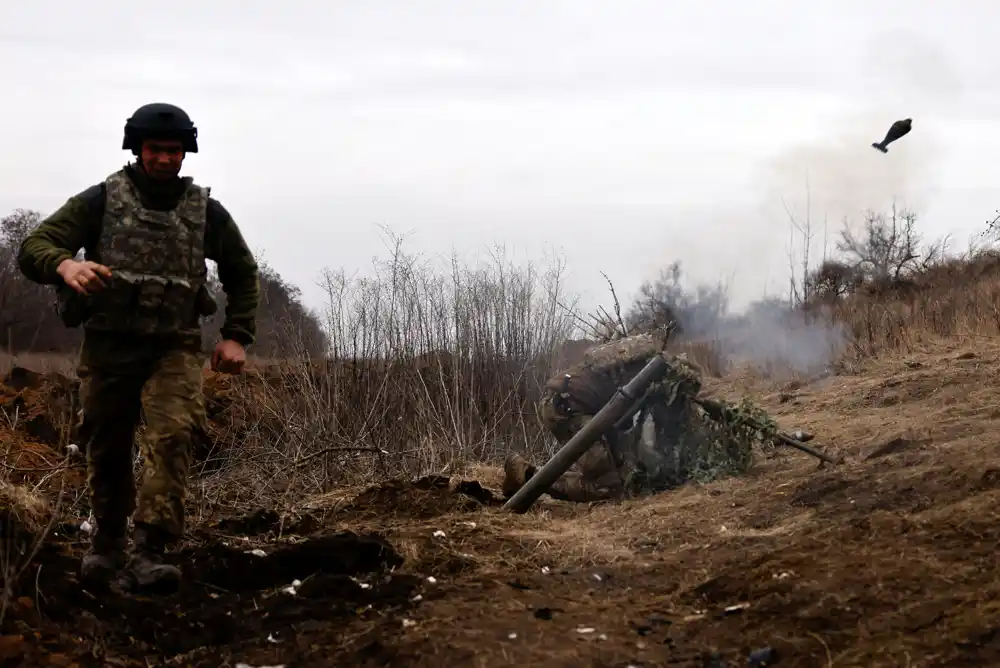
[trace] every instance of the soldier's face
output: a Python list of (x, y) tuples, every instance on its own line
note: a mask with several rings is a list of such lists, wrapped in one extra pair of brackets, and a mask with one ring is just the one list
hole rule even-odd
[(157, 140), (147, 140), (142, 143), (141, 154), (142, 166), (148, 175), (155, 179), (167, 179), (174, 178), (179, 173), (184, 157), (183, 143), (179, 141)]

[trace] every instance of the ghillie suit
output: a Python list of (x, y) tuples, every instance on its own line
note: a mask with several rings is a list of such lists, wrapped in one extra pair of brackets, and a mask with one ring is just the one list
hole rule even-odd
[[(653, 334), (643, 334), (614, 341), (588, 351), (583, 361), (548, 381), (536, 407), (538, 420), (562, 445), (569, 441), (607, 403), (617, 390), (643, 368), (654, 355), (662, 354), (663, 339)], [(637, 468), (637, 445), (643, 428), (639, 425), (610, 429), (579, 459), (571, 470), (561, 476), (547, 491), (552, 497), (574, 501), (618, 498), (626, 493), (632, 472)], [(701, 372), (681, 358), (670, 358), (670, 372), (651, 389), (649, 403), (661, 406), (658, 415), (665, 424), (681, 422), (689, 403), (686, 398), (697, 394), (701, 386)], [(505, 464), (504, 494), (511, 496), (534, 472), (534, 468), (518, 455), (511, 455)]]
[(709, 414), (697, 402), (688, 400), (681, 411), (674, 411), (675, 418), (656, 415), (664, 411), (661, 403), (650, 407), (652, 422), (649, 437), (639, 444), (638, 465), (633, 473), (629, 489), (632, 494), (650, 494), (674, 488), (692, 480), (703, 482), (746, 472), (753, 465), (753, 447), (756, 442), (772, 448), (776, 426), (769, 416), (747, 399), (721, 414)]
[[(768, 440), (767, 430), (773, 423), (755, 411), (757, 423), (769, 425), (763, 430), (748, 426), (737, 417), (740, 411), (753, 410), (749, 403), (719, 419), (708, 415), (695, 401), (701, 386), (701, 370), (683, 356), (669, 357), (670, 369), (665, 378), (652, 386), (636, 421), (608, 431), (565, 473), (546, 492), (556, 499), (582, 502), (621, 498), (630, 495), (654, 493), (680, 485), (691, 479), (703, 480), (746, 471), (752, 463), (753, 441)], [(539, 420), (563, 446), (609, 401), (616, 391), (640, 371), (654, 355), (661, 354), (662, 340), (649, 333), (619, 340), (589, 351), (584, 361), (549, 381), (536, 407)], [(510, 498), (537, 470), (522, 457), (514, 454), (505, 461), (504, 494)]]

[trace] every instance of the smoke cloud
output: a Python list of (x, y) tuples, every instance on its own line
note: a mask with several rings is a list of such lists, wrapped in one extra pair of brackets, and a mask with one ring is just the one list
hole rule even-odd
[(829, 372), (832, 364), (844, 351), (850, 342), (849, 332), (842, 324), (789, 308), (787, 302), (775, 300), (763, 300), (753, 304), (741, 315), (721, 320), (713, 338), (722, 355), (732, 364), (750, 366), (774, 376), (792, 375), (815, 376)]

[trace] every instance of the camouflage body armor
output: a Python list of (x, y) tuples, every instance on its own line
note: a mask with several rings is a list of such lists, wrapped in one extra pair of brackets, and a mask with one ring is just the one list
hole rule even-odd
[(106, 178), (106, 200), (101, 235), (92, 259), (109, 267), (113, 273), (106, 287), (77, 307), (83, 310), (65, 324), (73, 326), (82, 322), (86, 329), (136, 333), (142, 335), (163, 335), (197, 327), (200, 316), (213, 314), (218, 307), (207, 290), (207, 268), (205, 260), (204, 239), (210, 188), (195, 185), (188, 179), (187, 189), (174, 209), (167, 211), (152, 210), (143, 206), (136, 188), (123, 170)]

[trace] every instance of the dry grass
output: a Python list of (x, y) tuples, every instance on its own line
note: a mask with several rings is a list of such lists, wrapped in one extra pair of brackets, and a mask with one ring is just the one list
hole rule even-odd
[(25, 487), (0, 481), (0, 523), (9, 526), (14, 523), (18, 530), (23, 530), (33, 535), (39, 532), (45, 525), (50, 517), (50, 506), (45, 498)]
[(850, 331), (853, 349), (850, 360), (859, 361), (892, 353), (917, 351), (925, 344), (945, 339), (965, 341), (971, 346), (1000, 334), (1000, 259), (990, 253), (967, 260), (955, 260), (933, 268), (896, 287), (891, 287), (872, 292), (866, 291), (837, 302), (829, 311), (829, 317), (846, 325)]
[(55, 500), (52, 504), (45, 498), (27, 487), (0, 480), (0, 628), (3, 623), (22, 577), (32, 565), (53, 527), (63, 512), (62, 503), (62, 488), (54, 496)]

